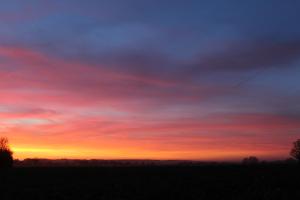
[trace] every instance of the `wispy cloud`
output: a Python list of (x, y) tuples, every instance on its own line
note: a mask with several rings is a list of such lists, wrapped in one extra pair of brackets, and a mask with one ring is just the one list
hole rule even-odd
[[(158, 0), (152, 1), (126, 1), (112, 0), (83, 2), (66, 0), (60, 1), (27, 1), (11, 0), (1, 2), (0, 13), (0, 133), (9, 136), (19, 158), (28, 155), (67, 156), (80, 157), (85, 156), (75, 151), (86, 152), (91, 157), (126, 157), (125, 151), (128, 157), (161, 158), (180, 158), (227, 159), (238, 158), (250, 154), (257, 154), (266, 158), (286, 156), (290, 142), (298, 137), (299, 128), (299, 94), (300, 30), (298, 24), (300, 4), (293, 0), (283, 1), (272, 1), (272, 8), (269, 1), (256, 1), (242, 2), (231, 0), (224, 2), (197, 1), (193, 0), (187, 2)], [(59, 151), (49, 151), (54, 148), (67, 152), (59, 154)], [(39, 148), (43, 153), (37, 153)]]

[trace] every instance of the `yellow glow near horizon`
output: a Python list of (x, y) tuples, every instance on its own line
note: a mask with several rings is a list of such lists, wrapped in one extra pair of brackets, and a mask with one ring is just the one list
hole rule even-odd
[(70, 159), (160, 159), (164, 160), (171, 159), (176, 159), (180, 160), (184, 159), (197, 160), (237, 160), (246, 156), (251, 155), (266, 157), (271, 156), (266, 153), (259, 152), (239, 151), (241, 152), (233, 151), (214, 152), (212, 151), (149, 151), (143, 150), (137, 151), (133, 149), (123, 149), (115, 150), (109, 149), (95, 150), (91, 149), (59, 148), (53, 149), (49, 148), (37, 147), (33, 148), (29, 147), (16, 147), (12, 148), (14, 155), (16, 159), (35, 158), (63, 159), (69, 158)]

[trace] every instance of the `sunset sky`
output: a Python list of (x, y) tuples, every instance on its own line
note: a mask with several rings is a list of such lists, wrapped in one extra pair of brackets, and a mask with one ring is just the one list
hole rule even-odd
[(158, 159), (235, 160), (254, 155), (262, 159), (278, 159), (287, 158), (293, 141), (300, 137), (300, 0), (225, 0), (86, 0), (0, 0), (0, 136), (8, 137), (15, 157), (20, 159), (36, 157), (41, 158)]

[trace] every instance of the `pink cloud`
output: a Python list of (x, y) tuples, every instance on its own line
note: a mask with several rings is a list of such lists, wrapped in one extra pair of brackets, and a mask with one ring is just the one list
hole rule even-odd
[[(170, 81), (155, 77), (145, 77), (109, 69), (105, 66), (88, 65), (84, 63), (78, 63), (48, 56), (30, 49), (15, 47), (0, 47), (0, 57), (4, 59), (0, 66), (0, 91), (0, 103), (6, 110), (0, 110), (1, 127), (0, 131), (13, 138), (14, 145), (21, 146), (25, 143), (32, 146), (39, 145), (64, 147), (64, 144), (69, 144), (74, 148), (78, 147), (83, 140), (85, 146), (97, 149), (103, 146), (107, 148), (146, 149), (158, 157), (157, 151), (173, 152), (182, 150), (195, 159), (196, 152), (200, 153), (209, 150), (215, 153), (221, 149), (227, 150), (229, 156), (231, 151), (238, 151), (244, 148), (248, 153), (255, 152), (273, 152), (275, 147), (283, 155), (290, 140), (295, 139), (295, 135), (290, 134), (286, 137), (285, 132), (295, 132), (300, 129), (300, 118), (277, 114), (244, 113), (236, 114), (220, 113), (212, 114), (203, 108), (204, 113), (201, 117), (197, 116), (198, 110), (182, 113), (162, 109), (166, 106), (171, 108), (180, 105), (197, 105), (201, 102), (233, 91), (221, 86), (194, 85), (190, 82)], [(256, 143), (255, 150), (251, 151), (252, 143)], [(273, 145), (268, 141), (273, 139)]]
[(103, 67), (71, 62), (47, 56), (38, 52), (29, 49), (14, 47), (0, 47), (0, 56), (5, 58), (6, 62), (1, 65), (4, 70), (0, 72), (0, 76), (3, 80), (0, 84), (0, 89), (3, 90), (1, 101), (6, 103), (16, 101), (20, 103), (21, 99), (30, 102), (45, 102), (54, 103), (60, 103), (67, 102), (68, 105), (73, 104), (113, 104), (115, 105), (133, 102), (139, 104), (138, 102), (144, 102), (149, 105), (158, 101), (158, 103), (195, 101), (225, 92), (221, 89), (217, 89), (213, 87), (199, 86), (184, 84), (178, 84), (177, 82), (159, 79), (152, 77), (144, 77), (122, 72), (114, 71)]

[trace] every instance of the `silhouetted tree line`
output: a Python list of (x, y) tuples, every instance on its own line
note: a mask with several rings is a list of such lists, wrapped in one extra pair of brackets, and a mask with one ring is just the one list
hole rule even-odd
[(258, 158), (254, 156), (249, 156), (251, 157), (244, 158), (242, 162), (243, 164), (248, 165), (254, 165), (259, 163), (259, 159)]
[[(297, 162), (300, 164), (300, 139), (299, 139), (294, 142), (293, 143), (292, 150), (291, 148), (290, 154), (291, 158), (286, 159), (284, 162), (284, 163), (289, 164), (293, 164)], [(265, 163), (266, 161), (259, 162), (259, 160), (258, 158), (254, 156), (249, 156), (251, 157), (247, 157), (242, 160), (242, 163), (246, 165), (254, 165), (260, 163)]]
[(300, 162), (300, 139), (299, 139), (293, 143), (293, 146), (290, 153), (291, 156), (298, 161), (299, 164)]
[(0, 168), (9, 168), (13, 166), (13, 153), (10, 149), (8, 145), (8, 139), (4, 137), (1, 137), (0, 140)]

